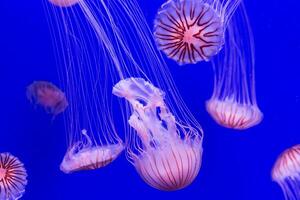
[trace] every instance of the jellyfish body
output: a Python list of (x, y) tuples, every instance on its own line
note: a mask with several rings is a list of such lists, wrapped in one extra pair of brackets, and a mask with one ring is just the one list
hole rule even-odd
[(55, 116), (56, 115), (63, 112), (67, 107), (68, 103), (64, 93), (57, 87), (53, 84), (49, 82), (43, 81), (35, 81), (27, 87), (27, 91), (26, 92), (28, 100), (33, 104), (43, 106), (47, 112)]
[(13, 156), (9, 153), (0, 153), (0, 199), (3, 200), (14, 200), (18, 199), (22, 197), (25, 191), (25, 187), (27, 184), (27, 178), (26, 180), (27, 175), (26, 171), (22, 163), (17, 158)]
[(82, 134), (86, 137), (86, 143), (79, 142), (68, 149), (60, 166), (61, 171), (65, 173), (71, 173), (76, 171), (97, 169), (105, 166), (109, 164), (118, 157), (118, 155), (122, 152), (124, 148), (122, 144), (106, 145), (93, 146), (93, 144), (86, 132), (86, 130), (82, 130)]
[(235, 129), (246, 129), (254, 126), (260, 123), (263, 117), (263, 115), (257, 104), (255, 87), (254, 44), (253, 36), (244, 5), (241, 3), (232, 19), (227, 28), (226, 41), (223, 51), (212, 61), (214, 73), (214, 88), (212, 97), (206, 102), (206, 108), (208, 112), (217, 123), (225, 127)]
[(150, 83), (140, 78), (128, 78), (117, 83), (113, 89), (113, 94), (126, 99), (130, 103), (133, 108), (133, 112), (129, 120), (130, 126), (136, 130), (136, 133), (140, 139), (142, 144), (138, 148), (140, 153), (131, 153), (134, 165), (142, 178), (151, 186), (161, 190), (177, 190), (183, 188), (192, 183), (199, 171), (201, 165), (202, 151), (201, 138), (195, 133), (194, 137), (188, 137), (192, 135), (187, 134), (186, 129), (177, 124), (175, 118), (169, 110), (164, 102), (164, 92), (154, 86)]
[(196, 63), (202, 61), (208, 61), (220, 51), (224, 42), (224, 30), (225, 32), (227, 22), (234, 11), (236, 6), (239, 2), (238, 0), (215, 0), (211, 1), (207, 0), (170, 0), (163, 4), (156, 17), (154, 28), (154, 33), (158, 47), (170, 58), (176, 61), (180, 64)]
[(261, 121), (261, 113), (257, 106), (240, 104), (237, 102), (232, 98), (228, 98), (221, 101), (222, 100), (211, 100), (206, 103), (206, 108), (208, 112), (218, 124), (228, 128), (237, 129), (246, 129), (251, 127), (257, 124)]
[(296, 200), (300, 199), (300, 145), (296, 145), (284, 151), (277, 159), (273, 167), (271, 174), (273, 181), (277, 182), (281, 188), (284, 194), (286, 200)]

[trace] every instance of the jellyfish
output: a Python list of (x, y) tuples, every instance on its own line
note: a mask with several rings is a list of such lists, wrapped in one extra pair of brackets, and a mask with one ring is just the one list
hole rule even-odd
[(79, 13), (80, 5), (85, 5), (85, 2), (79, 0), (76, 4), (64, 4), (65, 0), (54, 2), (50, 0), (45, 7), (48, 14), (56, 20), (49, 22), (56, 52), (59, 78), (61, 84), (68, 97), (69, 107), (64, 114), (67, 149), (60, 165), (60, 170), (65, 173), (68, 174), (85, 170), (95, 170), (104, 167), (108, 165), (118, 158), (124, 149), (124, 145), (123, 140), (119, 137), (115, 119), (112, 110), (113, 106), (111, 97), (111, 93), (106, 92), (110, 86), (110, 81), (115, 80), (114, 75), (106, 65), (112, 65), (112, 59), (106, 59), (108, 51), (104, 51), (105, 46), (101, 43), (98, 44), (96, 38), (92, 38), (92, 29), (83, 17), (79, 22), (80, 16), (72, 18), (72, 14)]
[(23, 195), (25, 191), (25, 187), (27, 184), (27, 174), (25, 169), (23, 165), (24, 164), (19, 161), (20, 160), (9, 153), (0, 153), (0, 199), (3, 200), (15, 200), (20, 199)]
[(185, 127), (177, 123), (175, 118), (169, 110), (164, 101), (164, 92), (154, 86), (150, 83), (141, 78), (130, 78), (122, 80), (113, 87), (113, 94), (119, 97), (124, 97), (132, 105), (133, 112), (128, 121), (131, 127), (135, 129), (138, 136), (141, 142), (135, 147), (137, 152), (132, 151), (128, 152), (133, 159), (133, 163), (141, 177), (150, 185), (155, 188), (168, 191), (177, 190), (185, 187), (193, 181), (198, 173), (201, 165), (202, 151), (201, 139), (195, 130), (186, 130)]
[(300, 199), (300, 145), (298, 144), (284, 151), (277, 159), (273, 167), (271, 174), (273, 181), (277, 182), (281, 188), (284, 194), (285, 199), (288, 200), (296, 200)]
[(26, 94), (28, 99), (32, 104), (39, 105), (45, 108), (46, 111), (51, 114), (55, 116), (62, 112), (67, 108), (68, 104), (67, 100), (64, 93), (57, 87), (53, 84), (49, 82), (45, 81), (35, 81), (27, 87), (27, 89)]
[(244, 4), (241, 3), (228, 26), (225, 45), (223, 50), (212, 62), (214, 73), (214, 87), (212, 96), (206, 103), (206, 108), (208, 112), (217, 123), (225, 127), (240, 130), (247, 129), (260, 123), (263, 117), (263, 115), (258, 106), (256, 98), (255, 83), (255, 72), (254, 43), (253, 36), (245, 8)]
[[(98, 144), (99, 148), (106, 147), (109, 143), (111, 148), (120, 143), (105, 140), (112, 138), (116, 141), (120, 141), (118, 134), (124, 134), (126, 149), (126, 155), (129, 162), (133, 164), (139, 174), (150, 186), (162, 190), (174, 190), (181, 189), (191, 184), (199, 172), (202, 158), (202, 151), (203, 131), (200, 124), (191, 113), (180, 94), (168, 68), (156, 46), (152, 33), (138, 4), (135, 0), (126, 0), (94, 1), (78, 1), (77, 5), (64, 8), (46, 5), (46, 10), (50, 15), (54, 13), (55, 21), (49, 21), (55, 43), (58, 57), (63, 56), (63, 60), (59, 63), (59, 75), (66, 88), (66, 93), (71, 97), (69, 101), (71, 114), (67, 120), (67, 125), (73, 127), (72, 131), (67, 131), (73, 139), (69, 146), (69, 151), (72, 156), (66, 154), (65, 161), (69, 158), (76, 158), (76, 162), (87, 157), (86, 153), (92, 152), (90, 148), (79, 155), (77, 148), (88, 147), (98, 138), (107, 138)], [(156, 171), (144, 170), (149, 165), (155, 167), (154, 153), (158, 156), (160, 164)], [(146, 116), (142, 119), (147, 122), (138, 121), (139, 117), (138, 112), (141, 116), (161, 110), (161, 114), (154, 116)], [(113, 150), (101, 151), (103, 157), (107, 158)], [(84, 120), (88, 120), (92, 128), (82, 127)], [(125, 97), (126, 101), (111, 95), (112, 89), (115, 95)], [(100, 133), (92, 134), (91, 130), (100, 130)], [(138, 101), (141, 105), (139, 109), (134, 106)], [(167, 170), (163, 170), (163, 165), (170, 165)], [(175, 177), (168, 179), (168, 175)], [(119, 93), (116, 92), (120, 85)], [(163, 91), (168, 93), (163, 96)], [(82, 166), (76, 169), (82, 170)], [(83, 122), (79, 121), (83, 117)], [(152, 124), (151, 120), (155, 120)]]
[(154, 33), (159, 50), (160, 49), (170, 58), (181, 64), (186, 64), (195, 63), (203, 61), (208, 61), (222, 49), (224, 42), (225, 31), (228, 23), (236, 8), (239, 4), (241, 0), (169, 0), (163, 4), (157, 14), (154, 26)]

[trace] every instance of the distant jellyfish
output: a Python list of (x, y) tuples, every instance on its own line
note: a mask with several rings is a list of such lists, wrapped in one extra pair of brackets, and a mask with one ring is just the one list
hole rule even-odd
[(67, 107), (68, 106), (68, 102), (64, 93), (57, 87), (53, 84), (49, 82), (43, 81), (35, 81), (27, 87), (27, 89), (26, 94), (29, 101), (34, 104), (37, 105), (44, 107), (47, 112), (55, 116), (56, 115), (63, 112)]
[(226, 36), (226, 42), (223, 51), (213, 60), (214, 78), (214, 88), (212, 97), (206, 102), (206, 108), (208, 112), (217, 123), (225, 127), (235, 129), (246, 129), (254, 126), (260, 123), (263, 117), (263, 115), (257, 104), (255, 86), (255, 73), (254, 42), (253, 37), (245, 8), (242, 2), (237, 10), (231, 21), (228, 25)]
[(9, 153), (0, 153), (0, 200), (16, 200), (20, 198), (21, 198), (25, 191), (25, 187), (27, 184), (27, 174), (25, 169), (23, 165), (17, 158), (13, 156)]
[(235, 10), (235, 9), (240, 2), (240, 0), (169, 0), (164, 4), (163, 4), (158, 12), (155, 22), (154, 29), (154, 33), (158, 47), (170, 58), (176, 61), (180, 64), (196, 63), (202, 61), (208, 61), (221, 50), (224, 43), (224, 33), (228, 22)]
[(277, 182), (281, 188), (284, 194), (285, 199), (288, 200), (299, 200), (300, 198), (300, 145), (296, 145), (284, 151), (277, 159), (273, 167), (271, 175), (273, 180), (273, 181)]
[(159, 89), (155, 87), (150, 83), (141, 78), (128, 78), (117, 83), (113, 89), (113, 94), (124, 98), (129, 101), (133, 109), (133, 112), (128, 121), (131, 127), (135, 129), (140, 141), (133, 149), (129, 150), (129, 156), (133, 158), (133, 163), (142, 178), (151, 186), (158, 189), (171, 191), (183, 188), (192, 183), (199, 171), (201, 165), (202, 155), (202, 144), (201, 136), (194, 130), (180, 125), (170, 111), (164, 101), (165, 94)]

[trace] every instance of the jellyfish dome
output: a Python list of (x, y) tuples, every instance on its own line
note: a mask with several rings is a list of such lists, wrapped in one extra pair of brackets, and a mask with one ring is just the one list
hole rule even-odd
[(246, 129), (256, 125), (257, 124), (261, 121), (261, 115), (262, 115), (260, 111), (256, 106), (248, 105), (244, 105), (235, 101), (233, 97), (222, 100), (207, 101), (206, 106), (207, 110), (218, 124), (228, 128), (237, 129)]
[(208, 112), (217, 123), (225, 127), (235, 129), (247, 129), (256, 125), (262, 121), (263, 115), (258, 106), (256, 98), (255, 81), (255, 73), (254, 42), (252, 33), (245, 8), (243, 3), (241, 3), (228, 25), (226, 33), (226, 42), (223, 51), (214, 58), (212, 62), (214, 77), (214, 85), (212, 97), (206, 102), (206, 108)]
[(129, 152), (133, 159), (133, 163), (141, 177), (151, 186), (161, 190), (177, 190), (185, 187), (193, 181), (197, 175), (201, 166), (202, 150), (201, 137), (193, 130), (188, 130), (177, 123), (175, 118), (169, 110), (164, 102), (164, 92), (154, 86), (150, 83), (141, 78), (128, 78), (117, 83), (113, 89), (113, 94), (124, 98), (129, 101), (133, 108), (133, 112), (129, 120), (130, 126), (135, 129), (138, 136), (141, 142), (140, 146), (136, 148), (139, 153)]
[(74, 5), (78, 3), (80, 3), (78, 2), (82, 0), (49, 0), (49, 2), (56, 6), (63, 7), (69, 7)]
[(27, 184), (27, 174), (25, 169), (23, 165), (24, 164), (19, 161), (20, 160), (9, 153), (0, 153), (0, 199), (3, 200), (13, 200), (20, 199), (23, 195), (25, 191), (25, 187)]
[(158, 47), (170, 58), (176, 61), (180, 64), (196, 63), (202, 61), (208, 61), (220, 51), (224, 43), (224, 32), (228, 21), (239, 2), (238, 0), (168, 0), (160, 9), (157, 14), (154, 27), (154, 33)]
[(296, 200), (300, 199), (300, 149), (300, 145), (296, 145), (284, 151), (277, 159), (273, 167), (271, 175), (273, 180), (279, 184), (284, 194), (286, 200), (292, 200), (290, 199)]
[(61, 171), (65, 173), (71, 173), (76, 171), (97, 169), (103, 167), (107, 165), (117, 158), (124, 148), (122, 143), (110, 145), (99, 145), (93, 146), (93, 143), (87, 134), (86, 130), (82, 130), (82, 134), (86, 137), (86, 143), (80, 142), (69, 148), (60, 166)]

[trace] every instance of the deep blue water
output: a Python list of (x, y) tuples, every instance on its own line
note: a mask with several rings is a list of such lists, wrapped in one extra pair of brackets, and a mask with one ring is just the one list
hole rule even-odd
[[(47, 80), (57, 83), (56, 69), (51, 39), (42, 4), (40, 1), (22, 1), (0, 0), (0, 88), (1, 94), (0, 103), (2, 108), (0, 118), (0, 152), (10, 152), (21, 159), (24, 163), (28, 172), (28, 184), (23, 200), (79, 200), (114, 199), (191, 199), (212, 200), (216, 199), (229, 200), (282, 200), (283, 196), (279, 186), (271, 181), (270, 174), (271, 168), (279, 153), (291, 146), (300, 142), (300, 64), (299, 60), (300, 50), (300, 2), (295, 0), (279, 1), (268, 0), (264, 1), (257, 0), (245, 1), (255, 36), (256, 48), (256, 74), (258, 103), (264, 115), (264, 120), (260, 125), (245, 131), (234, 131), (217, 126), (205, 110), (204, 103), (210, 96), (212, 89), (212, 72), (209, 65), (199, 65), (179, 66), (168, 60), (169, 65), (182, 96), (203, 127), (205, 134), (203, 164), (199, 175), (192, 185), (182, 190), (174, 192), (163, 192), (152, 188), (145, 184), (125, 158), (124, 154), (112, 164), (100, 170), (83, 172), (66, 175), (59, 170), (59, 165), (65, 152), (65, 137), (61, 116), (54, 121), (42, 112), (36, 112), (26, 100), (25, 92), (26, 86), (34, 80)], [(163, 2), (162, 0), (152, 1), (147, 0), (142, 2), (142, 8), (146, 14), (149, 25), (152, 25), (155, 12)]]

